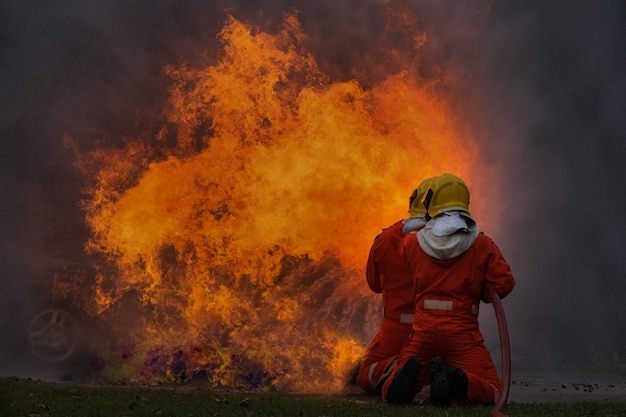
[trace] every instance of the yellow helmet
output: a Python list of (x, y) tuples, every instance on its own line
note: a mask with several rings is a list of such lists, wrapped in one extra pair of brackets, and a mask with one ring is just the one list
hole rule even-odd
[(424, 198), (431, 184), (437, 177), (432, 177), (422, 181), (419, 185), (413, 192), (409, 199), (409, 213), (410, 217), (415, 218), (425, 218), (427, 211), (424, 205)]
[(425, 205), (427, 208), (427, 215), (431, 218), (448, 211), (461, 211), (469, 214), (469, 201), (470, 197), (468, 188), (462, 179), (452, 174), (447, 173), (438, 177), (431, 183), (425, 199)]

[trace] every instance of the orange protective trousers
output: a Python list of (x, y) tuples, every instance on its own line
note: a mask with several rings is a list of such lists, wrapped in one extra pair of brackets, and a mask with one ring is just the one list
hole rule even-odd
[(367, 283), (371, 290), (377, 293), (382, 293), (384, 314), (377, 333), (371, 342), (366, 353), (362, 359), (356, 381), (358, 386), (366, 392), (371, 393), (380, 393), (380, 384), (411, 332), (414, 309), (413, 282), (411, 272), (407, 264), (400, 256), (398, 248), (404, 236), (403, 231), (404, 223), (400, 221), (383, 230), (375, 239), (369, 254), (366, 272)]

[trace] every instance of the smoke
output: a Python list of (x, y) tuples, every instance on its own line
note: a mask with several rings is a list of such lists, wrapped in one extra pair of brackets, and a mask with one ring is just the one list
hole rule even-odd
[[(82, 248), (89, 235), (79, 203), (86, 185), (62, 139), (67, 136), (80, 138), (82, 149), (96, 147), (103, 136), (121, 139), (139, 124), (151, 124), (153, 114), (166, 106), (169, 81), (163, 71), (164, 66), (186, 61), (190, 66), (212, 63), (220, 51), (215, 39), (229, 13), (266, 30), (279, 25), (283, 12), (296, 8), (310, 49), (325, 74), (335, 81), (357, 80), (365, 88), (407, 67), (427, 79), (450, 79), (447, 87), (458, 116), (478, 138), (489, 165), (482, 181), (474, 185), (473, 203), (487, 208), (499, 222), (482, 219), (483, 230), (496, 241), (511, 264), (518, 285), (505, 302), (512, 340), (514, 378), (538, 378), (552, 380), (594, 378), (619, 379), (626, 369), (626, 330), (618, 324), (626, 321), (623, 219), (626, 145), (625, 95), (624, 6), (621, 2), (468, 1), (453, 5), (436, 1), (377, 1), (367, 5), (360, 1), (154, 1), (125, 2), (112, 0), (97, 2), (64, 1), (34, 6), (29, 2), (3, 1), (0, 7), (0, 96), (1, 174), (0, 301), (2, 337), (0, 354), (5, 360), (1, 374), (25, 372), (18, 367), (43, 366), (35, 357), (24, 355), (27, 324), (36, 313), (55, 304), (51, 299), (52, 276), (60, 268), (95, 267)], [(497, 356), (497, 334), (490, 312), (482, 308), (488, 341)], [(499, 196), (495, 201), (481, 201), (488, 196)]]
[(504, 206), (507, 220), (491, 233), (501, 245), (512, 265), (519, 284), (508, 302), (516, 370), (548, 379), (568, 377), (574, 379), (586, 375), (602, 378), (623, 378), (626, 361), (626, 332), (617, 324), (625, 319), (626, 310), (621, 300), (626, 292), (624, 277), (624, 218), (620, 213), (625, 198), (622, 190), (625, 178), (622, 161), (625, 155), (624, 136), (626, 132), (624, 92), (626, 55), (620, 40), (626, 34), (619, 22), (624, 16), (624, 3), (610, 2), (596, 5), (566, 2), (497, 4), (486, 31), (483, 48), (471, 63), (480, 91), (472, 91), (474, 114), (480, 113), (486, 145), (492, 149), (494, 161), (506, 175), (503, 201), (492, 203)]

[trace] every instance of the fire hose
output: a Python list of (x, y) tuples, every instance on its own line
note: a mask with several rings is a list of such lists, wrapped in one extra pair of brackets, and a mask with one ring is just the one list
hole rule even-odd
[(489, 283), (484, 283), (485, 289), (493, 305), (499, 330), (501, 353), (501, 387), (498, 399), (494, 407), (490, 412), (490, 417), (505, 417), (502, 410), (508, 399), (511, 377), (511, 365), (510, 346), (508, 330), (504, 311), (501, 300), (494, 286)]

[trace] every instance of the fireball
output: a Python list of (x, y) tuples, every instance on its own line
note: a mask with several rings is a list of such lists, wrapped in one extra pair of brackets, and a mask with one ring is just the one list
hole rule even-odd
[(211, 66), (170, 65), (164, 69), (171, 81), (164, 123), (160, 125), (120, 139), (121, 146), (106, 146), (79, 153), (77, 162), (90, 182), (83, 205), (91, 235), (85, 251), (106, 261), (90, 282), (68, 287), (79, 293), (88, 312), (106, 322), (114, 332), (102, 354), (108, 377), (125, 381), (182, 380), (201, 373), (213, 387), (256, 387), (289, 391), (327, 393), (342, 390), (347, 376), (376, 330), (380, 316), (380, 299), (366, 288), (364, 270), (370, 245), (379, 230), (407, 215), (409, 195), (422, 179), (446, 172), (454, 172), (471, 184), (480, 161), (474, 140), (456, 121), (438, 80), (428, 82), (407, 70), (392, 74), (367, 89), (355, 81), (334, 81), (320, 71), (314, 56), (304, 47), (305, 36), (295, 14), (287, 14), (278, 33), (265, 32), (231, 17), (220, 32), (221, 54)]

